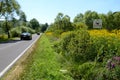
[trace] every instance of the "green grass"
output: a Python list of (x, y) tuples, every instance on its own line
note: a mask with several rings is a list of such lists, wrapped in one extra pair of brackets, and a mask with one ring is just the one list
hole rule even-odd
[(60, 73), (61, 67), (60, 68), (61, 64), (58, 61), (57, 59), (59, 55), (56, 53), (54, 51), (51, 47), (51, 44), (45, 35), (43, 35), (39, 41), (38, 41), (35, 49), (32, 54), (34, 55), (30, 58), (30, 59), (27, 64), (28, 64), (23, 74), (19, 80), (72, 80), (69, 75), (61, 72)]

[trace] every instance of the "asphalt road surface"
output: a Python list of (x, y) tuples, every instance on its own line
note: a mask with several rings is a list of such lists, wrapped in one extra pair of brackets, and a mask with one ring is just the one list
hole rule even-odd
[(32, 35), (32, 40), (19, 40), (11, 41), (4, 43), (0, 43), (0, 77), (3, 76), (4, 73), (11, 67), (12, 67), (13, 64), (27, 51), (32, 45), (33, 44), (35, 43), (40, 36), (41, 35)]

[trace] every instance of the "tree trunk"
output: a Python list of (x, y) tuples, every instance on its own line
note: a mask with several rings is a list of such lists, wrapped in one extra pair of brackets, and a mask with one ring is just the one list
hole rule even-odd
[(8, 38), (10, 38), (10, 34), (9, 29), (7, 23), (7, 18), (6, 20), (6, 26)]
[(8, 38), (10, 38), (10, 33), (8, 29)]

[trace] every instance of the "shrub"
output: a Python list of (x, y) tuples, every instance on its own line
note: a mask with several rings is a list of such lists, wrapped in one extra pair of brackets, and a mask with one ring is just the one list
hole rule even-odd
[(87, 25), (81, 22), (78, 22), (73, 24), (75, 30), (83, 29), (87, 29), (89, 27)]
[[(66, 35), (60, 43), (58, 47), (58, 48), (62, 47), (60, 48), (62, 49), (57, 51), (62, 51), (63, 56), (68, 60), (75, 62), (79, 62), (83, 61), (83, 62), (87, 60), (91, 60), (92, 57), (89, 55), (90, 45), (91, 45), (90, 42), (90, 36), (88, 32), (86, 31), (88, 30), (81, 29), (81, 30), (74, 32), (74, 31), (69, 33), (69, 34)], [(55, 47), (57, 47), (56, 45)]]
[(29, 33), (30, 31), (31, 34), (35, 33), (35, 30), (31, 29), (32, 28), (27, 27)]
[[(61, 59), (61, 61), (63, 64), (67, 64), (64, 66), (69, 66), (69, 69), (67, 69), (71, 72), (71, 76), (76, 80), (119, 80), (120, 78), (119, 76), (120, 72), (120, 42), (120, 38), (118, 34), (117, 35), (113, 33), (109, 33), (108, 31), (104, 30), (90, 30), (90, 36), (86, 29), (80, 29), (79, 31), (65, 32), (61, 34), (61, 37), (62, 39), (54, 44), (54, 49), (63, 56), (61, 57), (65, 59)], [(112, 59), (112, 63), (109, 65), (108, 66), (107, 61), (110, 59)]]
[(15, 27), (17, 28), (13, 28), (11, 31), (12, 37), (19, 37), (21, 33), (20, 27)]
[(92, 46), (93, 44), (92, 49), (94, 49), (93, 53), (94, 52), (96, 55), (97, 53), (97, 59), (99, 62), (103, 62), (103, 60), (107, 60), (112, 57), (116, 55), (120, 55), (119, 50), (120, 47), (119, 44), (120, 46), (119, 42), (120, 40), (114, 37), (101, 37), (103, 36), (99, 37), (96, 36), (94, 39), (93, 37), (91, 38), (92, 42)]
[(7, 35), (4, 33), (5, 34), (0, 34), (0, 39), (2, 40), (7, 39)]
[[(88, 74), (91, 73), (91, 69), (94, 67), (94, 63), (90, 62), (86, 62), (82, 64), (76, 67), (75, 67), (71, 70), (72, 76), (73, 76), (75, 80), (80, 80), (85, 78), (85, 80), (86, 80)], [(92, 75), (91, 74), (91, 76), (92, 76)]]
[(97, 74), (94, 78), (96, 80), (119, 80), (120, 78), (119, 73), (120, 75), (120, 66), (116, 66), (114, 69), (110, 70), (109, 70), (105, 68), (101, 68), (101, 72), (100, 69)]
[(28, 27), (22, 26), (18, 27), (16, 27), (11, 30), (12, 37), (19, 37), (22, 32), (29, 32), (33, 34), (34, 33), (36, 32), (32, 29)]

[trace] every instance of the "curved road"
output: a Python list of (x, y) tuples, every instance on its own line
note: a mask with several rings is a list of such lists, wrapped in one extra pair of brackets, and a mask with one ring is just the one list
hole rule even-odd
[(33, 44), (37, 41), (40, 36), (41, 35), (32, 35), (32, 40), (21, 40), (23, 41), (20, 40), (12, 41), (5, 43), (0, 43), (0, 77), (15, 63), (28, 49), (29, 48), (33, 45), (31, 44)]

